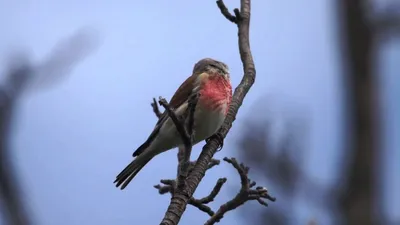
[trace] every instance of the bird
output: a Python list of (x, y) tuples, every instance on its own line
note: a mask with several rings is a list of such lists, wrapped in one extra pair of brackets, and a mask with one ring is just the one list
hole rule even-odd
[[(194, 65), (192, 73), (178, 88), (169, 102), (169, 106), (178, 117), (187, 117), (187, 112), (190, 99), (195, 95), (197, 99), (193, 115), (193, 125), (192, 146), (215, 135), (220, 138), (221, 146), (223, 143), (223, 139), (217, 132), (225, 120), (232, 98), (232, 91), (229, 68), (226, 64), (217, 60), (210, 58), (203, 58)], [(132, 155), (134, 158), (116, 177), (114, 183), (123, 190), (150, 160), (161, 153), (183, 145), (182, 137), (177, 130), (174, 123), (165, 110), (157, 122), (152, 132), (144, 143), (137, 148)]]

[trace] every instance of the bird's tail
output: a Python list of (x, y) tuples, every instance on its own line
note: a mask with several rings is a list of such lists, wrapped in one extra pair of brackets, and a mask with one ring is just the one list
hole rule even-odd
[(155, 155), (151, 154), (151, 152), (141, 152), (143, 153), (139, 155), (127, 166), (118, 174), (114, 182), (115, 184), (116, 182), (116, 187), (119, 187), (121, 184), (121, 190), (125, 188), (140, 171)]

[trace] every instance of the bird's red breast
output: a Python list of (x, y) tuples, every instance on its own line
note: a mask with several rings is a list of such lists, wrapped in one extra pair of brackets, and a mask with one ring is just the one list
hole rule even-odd
[(229, 80), (222, 76), (217, 74), (210, 74), (203, 82), (202, 87), (200, 90), (200, 97), (199, 101), (207, 108), (211, 110), (225, 110), (221, 113), (227, 114), (231, 100), (232, 96), (232, 88)]

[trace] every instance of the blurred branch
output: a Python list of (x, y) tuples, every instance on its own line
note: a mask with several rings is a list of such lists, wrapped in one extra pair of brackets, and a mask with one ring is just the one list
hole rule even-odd
[(373, 29), (373, 31), (374, 35), (383, 35), (385, 36), (394, 34), (396, 36), (400, 35), (400, 4), (394, 5), (395, 4), (391, 5), (390, 5), (385, 9), (381, 12), (376, 15), (374, 15), (370, 24)]
[(380, 219), (377, 219), (375, 209), (379, 209), (376, 194), (380, 192), (373, 190), (379, 187), (376, 178), (380, 152), (380, 136), (379, 132), (381, 129), (379, 118), (379, 80), (376, 74), (375, 60), (377, 56), (377, 44), (374, 39), (378, 34), (373, 24), (367, 20), (368, 16), (364, 6), (365, 1), (359, 0), (342, 0), (338, 2), (341, 23), (342, 61), (345, 67), (344, 76), (344, 81), (346, 93), (346, 106), (348, 119), (345, 130), (349, 132), (344, 136), (349, 137), (345, 152), (348, 154), (349, 163), (346, 171), (343, 172), (345, 181), (340, 195), (339, 210), (343, 217), (344, 223), (349, 225), (358, 224), (368, 225), (379, 224)]
[[(296, 214), (296, 210), (293, 203), (298, 200), (313, 204), (317, 203), (319, 208), (326, 208), (332, 200), (332, 192), (325, 187), (319, 184), (315, 179), (310, 177), (303, 171), (303, 167), (307, 162), (308, 156), (305, 145), (309, 137), (309, 122), (306, 112), (290, 104), (290, 109), (286, 107), (279, 109), (281, 106), (276, 105), (271, 102), (263, 102), (269, 108), (268, 113), (263, 106), (256, 105), (256, 108), (251, 109), (252, 116), (242, 123), (246, 126), (241, 129), (241, 136), (238, 143), (239, 155), (240, 159), (246, 163), (252, 170), (260, 174), (267, 182), (271, 184), (283, 200), (267, 211), (254, 205), (239, 210), (245, 219), (243, 224), (264, 224), (285, 225), (293, 223), (293, 216), (287, 216)], [(247, 218), (249, 213), (253, 215), (251, 218)], [(268, 99), (264, 95), (261, 100)], [(261, 115), (256, 118), (257, 114)]]
[(12, 162), (8, 148), (8, 143), (10, 132), (10, 123), (13, 115), (15, 102), (23, 87), (27, 82), (30, 70), (30, 65), (24, 65), (23, 67), (17, 68), (10, 68), (6, 75), (8, 82), (5, 84), (13, 91), (8, 93), (4, 90), (0, 90), (0, 166), (0, 193), (1, 201), (4, 206), (6, 219), (9, 224), (18, 225), (26, 225), (33, 223), (28, 215), (26, 207), (22, 201), (20, 184), (17, 178), (15, 167)]
[(67, 73), (55, 73), (71, 67), (79, 61), (76, 59), (82, 59), (87, 56), (90, 51), (86, 51), (85, 54), (81, 54), (82, 46), (92, 46), (91, 39), (82, 32), (78, 32), (57, 45), (62, 51), (56, 48), (51, 51), (50, 57), (46, 59), (40, 64), (35, 65), (31, 63), (26, 55), (17, 54), (10, 57), (4, 85), (0, 90), (0, 195), (5, 213), (7, 224), (20, 225), (25, 225), (32, 224), (27, 208), (22, 199), (22, 192), (15, 167), (11, 158), (11, 152), (9, 149), (9, 144), (11, 129), (11, 123), (14, 119), (15, 105), (22, 94), (31, 87), (41, 87), (53, 85), (56, 77), (60, 78)]
[[(99, 45), (99, 40), (98, 35), (96, 32), (85, 29), (80, 29), (68, 37), (63, 39), (56, 44), (43, 61), (35, 65), (31, 65), (31, 73), (27, 81), (24, 91), (38, 90), (42, 90), (45, 88), (50, 88), (59, 83), (63, 80), (66, 79), (73, 69), (97, 49)], [(22, 57), (20, 56), (12, 61), (17, 63), (20, 63)]]

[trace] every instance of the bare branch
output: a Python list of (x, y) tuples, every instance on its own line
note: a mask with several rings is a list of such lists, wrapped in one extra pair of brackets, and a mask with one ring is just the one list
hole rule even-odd
[[(220, 160), (219, 160), (212, 158), (208, 165), (207, 170), (208, 170), (220, 164)], [(198, 161), (192, 161), (191, 163), (190, 161), (189, 172), (190, 174), (191, 172), (194, 168), (197, 162)]]
[[(217, 182), (215, 186), (208, 196), (205, 197), (200, 199), (196, 199), (193, 197), (190, 198), (188, 204), (189, 204), (208, 214), (208, 215), (213, 216), (214, 212), (209, 206), (205, 205), (211, 202), (212, 202), (221, 189), (223, 185), (226, 181), (228, 179), (224, 178), (220, 178)], [(175, 180), (161, 180), (160, 182), (165, 185), (158, 185), (160, 184), (153, 186), (157, 189), (158, 189), (160, 194), (164, 194), (169, 193), (173, 196), (177, 188), (177, 186)]]
[(241, 188), (238, 194), (231, 200), (221, 206), (218, 210), (204, 225), (211, 225), (216, 223), (220, 221), (227, 212), (233, 210), (242, 205), (246, 202), (250, 200), (257, 200), (260, 204), (264, 206), (268, 206), (268, 204), (262, 199), (266, 199), (274, 202), (277, 199), (271, 196), (270, 196), (266, 188), (262, 187), (258, 187), (255, 189), (250, 189), (257, 184), (255, 181), (251, 182), (247, 175), (248, 175), (249, 168), (244, 165), (237, 162), (235, 158), (230, 158), (225, 157), (224, 160), (232, 165), (236, 169), (239, 174), (241, 181)]
[(183, 152), (183, 159), (179, 161), (178, 182), (178, 188), (182, 189), (184, 188), (186, 177), (187, 179), (190, 163), (190, 159), (192, 147), (193, 130), (194, 124), (194, 115), (198, 99), (198, 95), (193, 95), (189, 98), (188, 103), (188, 112), (187, 119), (188, 117), (187, 129), (188, 137), (190, 138), (190, 142), (186, 143), (184, 141), (185, 145), (185, 149)]
[[(157, 102), (155, 98), (153, 98), (153, 102), (151, 104), (153, 111), (157, 118), (160, 118), (162, 114), (159, 109)], [(185, 150), (183, 147), (179, 147), (177, 156), (178, 158), (178, 162), (181, 162), (183, 159), (184, 161), (185, 154)], [(208, 169), (210, 169), (214, 167), (215, 166), (220, 164), (220, 160), (214, 159), (212, 159), (208, 166)], [(193, 162), (189, 162), (188, 173), (190, 173), (193, 169), (197, 161), (191, 161)], [(178, 168), (178, 175), (179, 173), (179, 166)], [(197, 100), (193, 99), (191, 100), (195, 100), (195, 101)]]
[(210, 169), (214, 167), (215, 166), (220, 164), (220, 160), (214, 159), (212, 158), (208, 165), (207, 169)]
[(159, 100), (159, 104), (164, 107), (169, 116), (172, 120), (177, 130), (181, 136), (183, 142), (185, 146), (190, 146), (191, 149), (191, 139), (184, 125), (184, 122), (180, 120), (173, 110), (170, 107), (168, 103), (165, 98), (160, 97)]
[[(222, 0), (219, 0), (215, 3), (217, 3), (217, 5), (221, 12), (225, 17), (227, 19), (233, 23), (237, 24), (237, 17), (232, 15), (227, 8)], [(235, 15), (236, 13), (237, 15), (236, 10), (239, 12), (239, 10), (238, 9), (235, 9)]]
[(202, 203), (207, 204), (213, 201), (220, 191), (223, 185), (227, 180), (226, 178), (219, 178), (217, 182), (213, 189), (209, 195), (199, 200)]
[(213, 216), (215, 213), (210, 207), (202, 203), (198, 200), (197, 200), (192, 197), (191, 198), (189, 201), (189, 204), (196, 207), (200, 210), (206, 213), (210, 216)]
[(181, 136), (184, 145), (184, 149), (180, 149), (178, 155), (183, 155), (183, 159), (179, 159), (178, 172), (178, 188), (183, 189), (185, 184), (185, 181), (188, 175), (188, 171), (190, 163), (190, 158), (192, 147), (192, 141), (194, 121), (194, 114), (198, 98), (198, 95), (193, 95), (189, 98), (188, 102), (187, 119), (187, 123), (183, 120), (179, 120), (177, 116), (169, 106), (169, 105), (165, 99), (160, 97), (159, 104), (163, 106), (171, 119), (172, 119), (177, 129)]
[[(240, 107), (244, 99), (254, 82), (255, 81), (256, 73), (255, 67), (251, 52), (249, 40), (249, 32), (251, 4), (251, 0), (241, 0), (241, 4), (240, 11), (236, 9), (236, 19), (238, 28), (239, 50), (243, 67), (244, 75), (239, 85), (235, 90), (226, 118), (218, 133), (220, 137), (225, 138), (231, 128)], [(218, 140), (218, 136), (213, 136), (203, 148), (195, 166), (187, 178), (185, 188), (184, 190), (177, 190), (172, 197), (168, 208), (163, 219), (160, 224), (165, 225), (175, 225), (179, 223), (180, 219), (183, 214), (190, 199), (204, 176), (210, 162), (213, 156), (216, 152), (221, 142)], [(218, 6), (222, 5), (221, 1), (217, 1)], [(222, 15), (226, 16), (226, 13)]]

